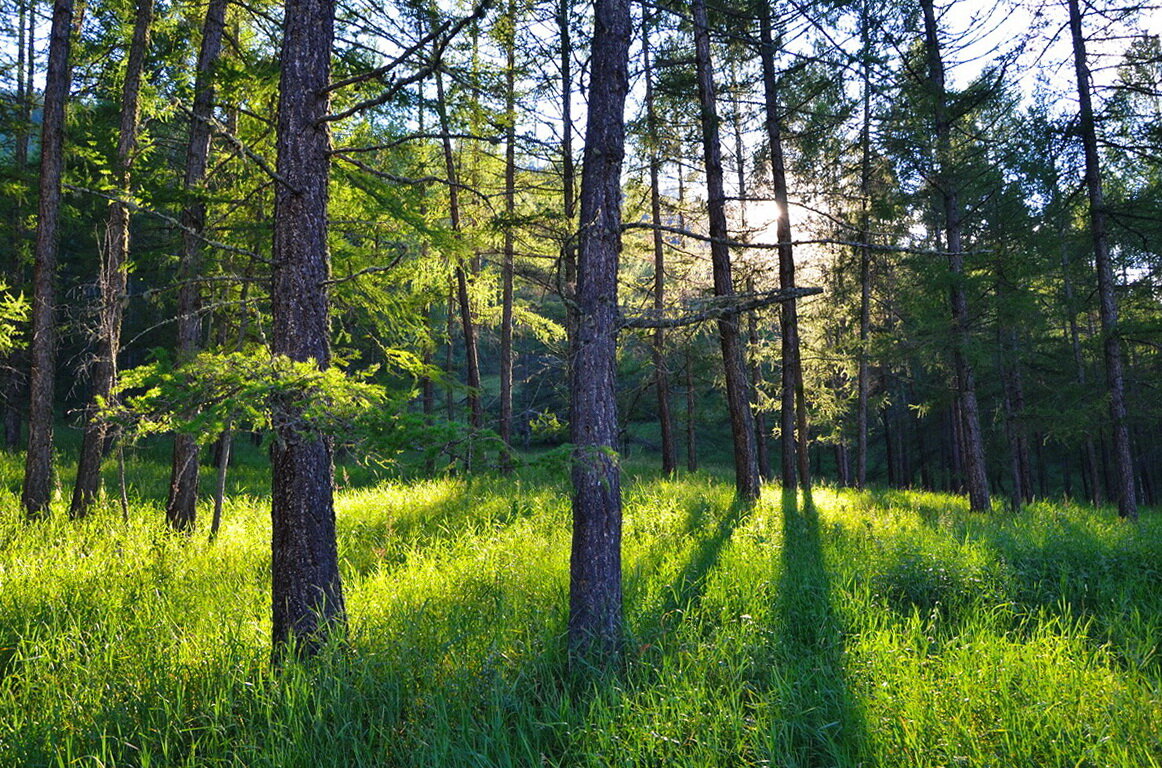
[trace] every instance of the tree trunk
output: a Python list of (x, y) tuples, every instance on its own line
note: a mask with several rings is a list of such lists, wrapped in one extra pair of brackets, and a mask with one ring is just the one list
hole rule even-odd
[[(36, 0), (20, 1), (18, 24), (18, 35), (16, 127), (13, 143), (13, 178), (23, 191), (27, 182), (28, 156), (32, 126), (33, 83), (35, 74), (35, 42)], [(27, 367), (22, 350), (13, 350), (6, 357), (0, 376), (0, 384), (3, 388), (3, 446), (14, 451), (21, 447), (25, 374)], [(11, 238), (13, 259), (8, 268), (9, 287), (23, 285), (25, 279), (23, 266), (27, 258), (27, 232), (25, 226), (25, 206), (18, 200), (12, 200)]]
[(572, 657), (607, 670), (619, 656), (622, 627), (620, 472), (615, 450), (617, 436), (616, 377), (616, 350), (619, 316), (617, 299), (621, 220), (621, 169), (624, 156), (624, 107), (628, 86), (628, 53), (631, 24), (628, 0), (595, 0), (591, 58), (591, 75), (581, 194), (581, 220), (577, 291), (578, 323), (573, 353), (574, 363), (571, 379), (573, 462), (573, 525), (570, 579), (569, 647)]
[[(464, 338), (470, 426), (474, 432), (483, 428), (483, 411), (481, 399), (481, 381), (475, 328), (468, 290), (468, 280), (463, 258), (458, 254), (455, 269), (456, 297), (459, 310), (462, 333)], [(452, 143), (442, 75), (437, 69), (436, 79), (437, 89), (437, 108), (442, 136), (444, 160), (448, 184), (449, 204), (449, 215), (453, 231), (458, 237), (462, 230), (459, 203), (459, 185)]]
[[(277, 171), (285, 183), (276, 184), (272, 292), (272, 353), (298, 361), (313, 360), (322, 369), (330, 364), (327, 282), (330, 271), (327, 235), (327, 211), (330, 143), (327, 115), (334, 6), (329, 0), (287, 0), (281, 58), (277, 142)], [(298, 407), (275, 401), (276, 440), (272, 448), (272, 568), (273, 636), (275, 659), (287, 652), (305, 656), (314, 653), (327, 635), (344, 625), (344, 605), (338, 566), (333, 499), (332, 442), (297, 423), (303, 415)]]
[(928, 72), (928, 83), (934, 103), (934, 116), (936, 144), (936, 166), (935, 186), (942, 199), (946, 241), (951, 282), (950, 297), (953, 323), (951, 352), (956, 383), (957, 396), (960, 402), (963, 428), (965, 477), (972, 511), (986, 511), (990, 509), (989, 489), (974, 372), (967, 355), (970, 319), (967, 300), (963, 246), (963, 214), (952, 164), (951, 130), (953, 121), (948, 115), (944, 65), (941, 57), (933, 0), (920, 0), (924, 18)]
[[(211, 144), (211, 124), (215, 94), (213, 82), (213, 69), (220, 55), (225, 22), (227, 0), (210, 0), (202, 30), (202, 39), (197, 65), (184, 184), (187, 201), (182, 214), (182, 251), (178, 270), (179, 284), (177, 331), (177, 350), (179, 362), (186, 362), (195, 355), (201, 343), (201, 289), (197, 281), (201, 271), (202, 235), (205, 227), (206, 209), (203, 191)], [(199, 448), (192, 436), (175, 434), (170, 485), (166, 509), (169, 525), (178, 530), (188, 530), (195, 522), (199, 479)]]
[[(687, 468), (689, 472), (696, 472), (698, 468), (696, 410), (697, 406), (696, 393), (694, 387), (692, 356), (688, 345), (686, 352), (685, 369), (686, 410), (686, 442)], [(688, 343), (693, 344), (692, 340)]]
[[(100, 470), (106, 442), (106, 423), (96, 415), (98, 400), (109, 401), (117, 381), (117, 356), (119, 349), (128, 270), (130, 210), (123, 202), (112, 202), (110, 206), (99, 279), (101, 295), (97, 334), (97, 347), (92, 376), (92, 399), (86, 408), (80, 454), (69, 514), (73, 519), (85, 516), (100, 487), (101, 479)], [(138, 132), (140, 83), (153, 16), (153, 0), (138, 0), (123, 89), (116, 163), (118, 187), (126, 197), (131, 195), (131, 172)]]
[[(699, 102), (701, 106), (701, 125), (707, 189), (709, 227), (715, 296), (723, 297), (734, 296), (725, 208), (725, 197), (715, 89), (705, 0), (694, 0), (692, 7), (695, 50)], [(737, 496), (744, 501), (758, 500), (760, 488), (753, 419), (749, 397), (746, 366), (737, 313), (718, 319), (719, 338), (722, 350), (728, 406), (733, 440)]]
[(1127, 421), (1123, 364), (1113, 270), (1108, 245), (1107, 220), (1090, 87), (1090, 79), (1078, 0), (1068, 0), (1072, 40), (1080, 106), (1079, 125), (1086, 162), (1085, 179), (1089, 202), (1091, 231), (1097, 276), (1100, 316), (1113, 442), (1114, 466), (1114, 482), (1112, 489), (1117, 499), (1120, 517), (1137, 521), (1138, 513), (1134, 480), (1134, 468)]
[(34, 257), (33, 295), (31, 317), (29, 400), (29, 437), (21, 504), (29, 518), (38, 518), (47, 514), (52, 495), (53, 477), (53, 402), (55, 371), (55, 279), (57, 266), (66, 103), (68, 99), (71, 76), (69, 59), (73, 21), (73, 0), (54, 0), (43, 102), (38, 217)]
[[(662, 472), (669, 477), (677, 472), (677, 453), (670, 402), (670, 387), (665, 355), (665, 330), (657, 327), (652, 335), (652, 357), (657, 398), (662, 452)], [(656, 142), (658, 131), (658, 122), (655, 109), (649, 38), (653, 26), (649, 21), (648, 12), (643, 11), (642, 35), (642, 59), (645, 84), (645, 101), (647, 129), (651, 139), (649, 143), (650, 199), (652, 223), (656, 226), (662, 226), (661, 201), (659, 174), (661, 162)], [(654, 284), (653, 307), (660, 317), (665, 307), (665, 260), (663, 232), (655, 227), (652, 233), (654, 264)]]
[(570, 350), (577, 325), (576, 292), (577, 270), (577, 248), (575, 224), (576, 218), (576, 171), (573, 153), (573, 128), (572, 105), (573, 84), (572, 67), (573, 48), (571, 42), (571, 11), (573, 4), (568, 0), (560, 0), (557, 10), (557, 19), (560, 38), (560, 71), (562, 124), (562, 141), (561, 145), (563, 202), (566, 236), (561, 249), (561, 270), (563, 274), (562, 297), (565, 303), (565, 328), (567, 340)]
[(505, 171), (505, 212), (507, 220), (504, 229), (504, 251), (502, 267), (502, 312), (500, 334), (500, 412), (498, 430), (501, 443), (500, 468), (506, 474), (512, 471), (511, 438), (512, 413), (513, 339), (513, 277), (515, 244), (514, 239), (516, 158), (515, 56), (515, 31), (517, 20), (516, 3), (511, 0), (508, 5), (509, 27), (506, 40), (506, 148)]
[(860, 201), (861, 208), (859, 233), (860, 307), (857, 402), (856, 488), (864, 490), (867, 478), (870, 381), (869, 361), (871, 285), (870, 212), (871, 178), (870, 153), (871, 103), (870, 74), (870, 34), (865, 1), (862, 9), (861, 26), (861, 35), (863, 39), (864, 57), (862, 68), (862, 123), (860, 140), (861, 152), (860, 175)]
[[(809, 437), (798, 331), (797, 306), (793, 300), (781, 304), (780, 323), (783, 364), (780, 423), (782, 450), (781, 476), (784, 488), (795, 488), (796, 477), (803, 488), (810, 488)], [(764, 4), (760, 13), (760, 40), (765, 102), (765, 122), (770, 150), (773, 194), (777, 205), (776, 225), (779, 259), (780, 289), (792, 289), (796, 283), (789, 214), (789, 203), (779, 123), (777, 86), (774, 65), (774, 54), (769, 7)]]

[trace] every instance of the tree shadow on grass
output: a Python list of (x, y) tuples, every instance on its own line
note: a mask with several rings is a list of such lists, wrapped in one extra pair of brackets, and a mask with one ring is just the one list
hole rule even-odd
[(783, 545), (780, 552), (782, 573), (777, 594), (768, 663), (774, 667), (768, 674), (784, 698), (774, 703), (768, 743), (772, 765), (804, 767), (857, 766), (865, 738), (863, 715), (848, 683), (844, 663), (844, 633), (842, 624), (832, 605), (832, 587), (823, 557), (817, 512), (808, 490), (799, 505), (794, 489), (783, 493)]

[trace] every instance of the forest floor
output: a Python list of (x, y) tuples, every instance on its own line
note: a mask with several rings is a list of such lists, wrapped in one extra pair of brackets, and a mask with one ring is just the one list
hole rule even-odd
[(130, 464), (132, 509), (128, 524), (112, 500), (85, 522), (23, 523), (17, 513), (20, 457), (0, 454), (0, 746), (0, 766), (253, 766), (317, 768), (368, 766), (1124, 766), (1162, 765), (1162, 513), (1147, 510), (1138, 526), (1120, 523), (1111, 510), (1041, 502), (1018, 514), (970, 515), (961, 499), (924, 493), (817, 489), (810, 498), (784, 497), (773, 487), (752, 510), (735, 507), (727, 478), (702, 473), (669, 482), (631, 464), (625, 495), (624, 563), (628, 653), (619, 673), (578, 686), (563, 675), (570, 523), (568, 490), (561, 471), (529, 470), (510, 480), (488, 477), (376, 482), (346, 470), (338, 502), (339, 544), (350, 625), (349, 639), (309, 664), (269, 667), (269, 516), (265, 468), (255, 459), (235, 472), (221, 536), (210, 544), (203, 525), (190, 536), (167, 533), (163, 523), (165, 465), (147, 456)]

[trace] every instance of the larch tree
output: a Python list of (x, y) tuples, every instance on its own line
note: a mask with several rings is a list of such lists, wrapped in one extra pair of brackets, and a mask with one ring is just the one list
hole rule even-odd
[[(227, 4), (227, 0), (209, 0), (202, 28), (202, 36), (196, 67), (183, 188), (187, 198), (181, 215), (182, 245), (178, 269), (179, 286), (177, 328), (177, 351), (179, 360), (188, 360), (195, 355), (201, 343), (201, 265), (206, 213), (204, 186), (209, 161), (215, 91), (213, 80), (215, 66), (221, 51)], [(166, 507), (167, 521), (176, 530), (188, 530), (195, 522), (199, 480), (199, 446), (191, 434), (177, 434), (174, 438), (170, 483)]]
[(53, 492), (53, 450), (54, 394), (56, 351), (55, 284), (58, 259), (66, 110), (71, 80), (70, 55), (74, 8), (73, 0), (54, 0), (43, 101), (37, 230), (35, 242), (30, 352), (29, 402), (29, 435), (21, 502), (27, 516), (37, 518), (47, 514)]
[(1114, 277), (1108, 242), (1108, 226), (1091, 92), (1092, 88), (1080, 8), (1078, 0), (1068, 0), (1069, 16), (1079, 100), (1079, 130), (1085, 157), (1085, 183), (1089, 204), (1089, 220), (1097, 279), (1097, 285), (1107, 390), (1113, 439), (1114, 467), (1114, 489), (1120, 516), (1136, 521), (1138, 514), (1134, 477), (1134, 469), (1126, 411), (1125, 378)]
[[(273, 248), (271, 353), (295, 361), (312, 363), (325, 370), (330, 364), (328, 205), (329, 166), (331, 150), (328, 110), (335, 5), (331, 0), (287, 0), (280, 68), (277, 134), (277, 173)], [(338, 564), (333, 493), (332, 440), (303, 423), (303, 406), (278, 397), (273, 404), (274, 442), (271, 448), (272, 480), (272, 593), (274, 658), (287, 654), (308, 655), (315, 653), (328, 635), (345, 624), (345, 609)]]
[[(705, 0), (693, 0), (692, 10), (698, 95), (701, 108), (701, 126), (704, 164), (706, 169), (707, 207), (715, 295), (729, 299), (735, 295), (732, 276), (725, 205), (725, 196), (713, 66)], [(725, 375), (727, 398), (734, 452), (736, 493), (740, 499), (748, 501), (758, 500), (761, 490), (747, 372), (738, 312), (725, 314), (717, 321)]]
[[(107, 422), (97, 416), (98, 403), (109, 401), (117, 383), (117, 360), (120, 344), (124, 296), (127, 286), (130, 226), (130, 207), (125, 200), (116, 200), (110, 203), (99, 274), (100, 304), (96, 336), (97, 348), (93, 364), (91, 401), (85, 410), (82, 441), (69, 516), (78, 519), (86, 514), (100, 487), (100, 470), (105, 447)], [(117, 186), (123, 196), (131, 196), (130, 177), (138, 138), (140, 90), (153, 16), (153, 0), (137, 0), (123, 86), (115, 166)]]
[(625, 149), (624, 107), (628, 88), (628, 55), (631, 32), (629, 0), (596, 0), (590, 64), (591, 72), (581, 187), (577, 298), (577, 326), (573, 341), (571, 375), (571, 407), (573, 508), (568, 643), (572, 659), (608, 668), (620, 653), (622, 625), (621, 552), (622, 519), (619, 465), (615, 449), (618, 431), (616, 391), (616, 351), (619, 326), (618, 269), (621, 240), (621, 170)]

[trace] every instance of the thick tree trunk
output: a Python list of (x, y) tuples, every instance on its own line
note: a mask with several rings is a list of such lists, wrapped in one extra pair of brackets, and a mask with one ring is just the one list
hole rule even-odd
[[(670, 402), (670, 387), (665, 355), (665, 330), (657, 327), (652, 335), (652, 356), (661, 438), (663, 475), (673, 475), (677, 470), (677, 453)], [(655, 107), (651, 66), (649, 37), (653, 26), (645, 12), (642, 25), (642, 59), (645, 82), (645, 104), (648, 133), (654, 138), (649, 144), (650, 200), (652, 222), (658, 226), (663, 225), (659, 176), (661, 161), (656, 143), (658, 124)], [(660, 316), (665, 307), (665, 260), (663, 231), (655, 228), (652, 233), (654, 264), (654, 288), (653, 303), (654, 309)]]
[(928, 66), (928, 83), (934, 103), (934, 115), (936, 146), (936, 171), (935, 186), (942, 199), (947, 251), (951, 281), (950, 298), (952, 313), (952, 359), (958, 398), (960, 402), (964, 440), (965, 478), (972, 511), (986, 511), (990, 509), (989, 489), (974, 372), (967, 355), (970, 321), (965, 284), (965, 271), (962, 239), (963, 227), (963, 213), (952, 165), (951, 131), (952, 123), (946, 104), (945, 76), (932, 0), (921, 0), (925, 26), (926, 51)]
[[(325, 91), (329, 83), (334, 6), (329, 0), (287, 0), (281, 59), (277, 143), (278, 173), (285, 182), (276, 185), (272, 289), (272, 353), (298, 361), (312, 360), (323, 369), (330, 363), (327, 282), (330, 270), (327, 236), (327, 212), (330, 140), (326, 115), (329, 102)], [(331, 442), (297, 423), (302, 415), (296, 407), (275, 402), (276, 441), (272, 447), (272, 566), (273, 638), (276, 658), (287, 652), (305, 656), (314, 652), (327, 635), (344, 624), (344, 605), (337, 559)]]
[(506, 41), (506, 148), (505, 171), (505, 211), (507, 220), (504, 230), (504, 251), (502, 267), (502, 312), (500, 334), (500, 411), (498, 429), (501, 442), (500, 467), (502, 472), (508, 473), (512, 471), (511, 437), (513, 411), (512, 394), (513, 360), (513, 278), (515, 245), (514, 236), (516, 159), (515, 51), (516, 3), (510, 0), (508, 7), (510, 27)]
[(55, 372), (55, 281), (59, 241), (59, 223), (66, 103), (68, 99), (71, 76), (69, 59), (73, 21), (73, 0), (54, 0), (43, 104), (38, 214), (35, 247), (31, 323), (29, 395), (29, 437), (21, 504), (29, 518), (37, 518), (47, 514), (52, 495), (53, 477), (53, 399)]
[(617, 435), (616, 390), (616, 351), (619, 316), (617, 299), (621, 220), (621, 170), (624, 153), (624, 107), (628, 86), (628, 51), (632, 27), (628, 0), (596, 0), (591, 54), (591, 75), (581, 194), (581, 220), (577, 294), (578, 316), (571, 381), (573, 460), (573, 528), (570, 570), (570, 609), (567, 636), (572, 657), (608, 669), (619, 656), (622, 627), (620, 471), (615, 451)]
[(1112, 489), (1117, 499), (1120, 517), (1137, 520), (1138, 514), (1134, 480), (1134, 468), (1127, 420), (1123, 361), (1119, 329), (1114, 276), (1108, 245), (1107, 222), (1091, 94), (1090, 77), (1078, 0), (1068, 0), (1075, 66), (1080, 106), (1079, 125), (1086, 162), (1085, 178), (1090, 210), (1090, 222), (1096, 272), (1107, 386), (1113, 441), (1114, 467), (1114, 482)]
[[(96, 417), (98, 400), (109, 401), (117, 381), (117, 364), (128, 270), (130, 213), (128, 205), (114, 201), (110, 206), (99, 276), (101, 303), (98, 319), (97, 346), (92, 375), (92, 399), (86, 408), (80, 454), (69, 514), (74, 518), (84, 517), (100, 488), (101, 478), (100, 471), (105, 449), (106, 422)], [(138, 132), (140, 84), (153, 16), (153, 0), (138, 0), (123, 89), (116, 163), (119, 187), (127, 197), (131, 194), (131, 172)]]
[[(725, 208), (725, 197), (715, 89), (705, 0), (694, 0), (692, 10), (699, 103), (701, 107), (701, 128), (707, 187), (709, 228), (715, 296), (723, 297), (734, 296)], [(718, 320), (719, 336), (723, 359), (727, 398), (733, 440), (737, 496), (742, 500), (751, 501), (759, 498), (761, 488), (758, 469), (753, 416), (751, 409), (743, 345), (737, 314), (731, 314)]]
[[(204, 21), (195, 79), (195, 92), (191, 118), (184, 185), (187, 202), (182, 214), (182, 250), (178, 271), (179, 284), (177, 332), (178, 361), (187, 361), (195, 355), (201, 343), (201, 292), (199, 283), (202, 249), (201, 237), (205, 226), (206, 204), (202, 196), (210, 152), (212, 115), (214, 103), (213, 69), (220, 55), (225, 22), (227, 0), (210, 0)], [(199, 449), (192, 436), (177, 434), (174, 439), (170, 485), (166, 507), (169, 524), (175, 529), (186, 530), (192, 527), (195, 521), (199, 479)]]
[[(795, 487), (797, 471), (799, 484), (804, 488), (810, 488), (809, 437), (798, 328), (797, 305), (793, 300), (782, 304), (780, 310), (780, 324), (783, 365), (780, 423), (782, 454), (781, 475), (784, 488)], [(764, 4), (760, 12), (760, 54), (762, 62), (765, 108), (765, 124), (771, 156), (772, 188), (777, 207), (776, 230), (779, 258), (780, 289), (795, 288), (795, 274), (789, 213), (789, 198), (786, 180), (779, 120), (777, 85), (774, 67), (774, 52), (769, 7)]]

